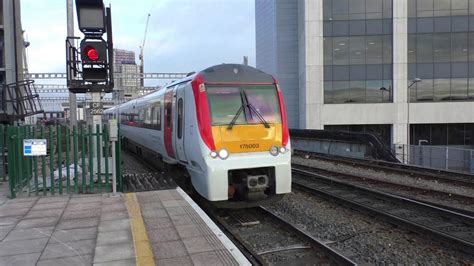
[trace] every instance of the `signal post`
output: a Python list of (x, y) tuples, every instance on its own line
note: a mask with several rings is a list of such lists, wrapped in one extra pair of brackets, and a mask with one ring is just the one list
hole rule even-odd
[[(114, 87), (113, 78), (113, 43), (112, 32), (111, 11), (110, 7), (106, 8), (104, 6), (103, 0), (76, 0), (76, 9), (79, 29), (84, 35), (83, 39), (68, 36), (66, 40), (66, 62), (67, 84), (68, 88), (71, 93), (89, 93), (92, 99), (90, 113), (92, 117), (92, 125), (94, 134), (98, 128), (102, 131), (102, 94), (112, 92)], [(100, 159), (94, 150), (94, 164), (97, 166)], [(74, 45), (80, 39), (79, 49)], [(105, 33), (106, 39), (103, 38)]]

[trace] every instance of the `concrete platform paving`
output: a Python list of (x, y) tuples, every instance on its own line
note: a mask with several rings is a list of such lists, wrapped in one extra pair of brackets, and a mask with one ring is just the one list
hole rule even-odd
[[(179, 265), (251, 265), (242, 254), (196, 204), (179, 188), (175, 190), (153, 191), (114, 196), (110, 194), (96, 195), (79, 195), (32, 197), (0, 201), (0, 265), (49, 265)], [(129, 202), (135, 198), (137, 206)]]

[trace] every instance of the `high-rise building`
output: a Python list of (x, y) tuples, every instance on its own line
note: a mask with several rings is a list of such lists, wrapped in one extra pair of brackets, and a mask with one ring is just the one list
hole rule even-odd
[(256, 47), (257, 67), (276, 76), (284, 92), (290, 126), (295, 128), (338, 129), (377, 132), (389, 144), (417, 144), (421, 141), (431, 145), (474, 146), (474, 0), (256, 0)]
[(114, 72), (121, 76), (119, 76), (114, 78), (114, 86), (113, 99), (119, 102), (127, 101), (137, 97), (139, 95), (140, 79), (136, 76), (140, 74), (140, 67), (136, 64), (135, 59), (135, 52), (121, 49), (114, 49)]
[(13, 120), (12, 116), (13, 112), (11, 104), (4, 101), (6, 100), (10, 100), (10, 96), (6, 92), (5, 85), (24, 80), (23, 70), (24, 72), (23, 64), (24, 44), (21, 21), (20, 0), (0, 0), (0, 121), (3, 122)]

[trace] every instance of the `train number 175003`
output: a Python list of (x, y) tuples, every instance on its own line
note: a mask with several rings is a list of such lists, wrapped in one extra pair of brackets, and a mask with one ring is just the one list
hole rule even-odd
[(253, 143), (255, 144), (241, 144), (240, 147), (242, 149), (255, 149), (259, 148), (259, 144), (257, 143)]

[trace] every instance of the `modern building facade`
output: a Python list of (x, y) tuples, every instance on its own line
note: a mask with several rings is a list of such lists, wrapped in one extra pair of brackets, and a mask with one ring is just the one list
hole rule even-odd
[(474, 146), (474, 0), (255, 0), (257, 67), (275, 75), (279, 80), (285, 96), (290, 126), (295, 128), (336, 129), (377, 132), (390, 144), (417, 144), (421, 141), (431, 145), (450, 145), (468, 147)]

